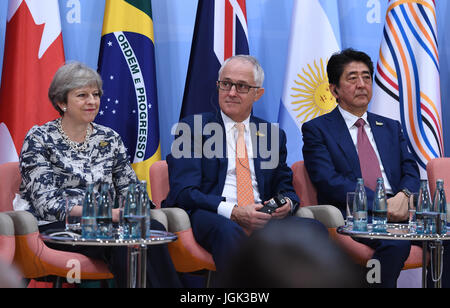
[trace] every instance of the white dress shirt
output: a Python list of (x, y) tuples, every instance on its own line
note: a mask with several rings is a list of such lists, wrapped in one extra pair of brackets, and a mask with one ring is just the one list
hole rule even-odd
[[(222, 197), (226, 197), (226, 201), (222, 201), (219, 205), (217, 210), (218, 214), (230, 219), (233, 208), (237, 203), (236, 170), (236, 164), (235, 160), (236, 154), (236, 143), (238, 135), (237, 129), (235, 126), (236, 122), (230, 118), (221, 111), (222, 118), (224, 122), (226, 137), (226, 144), (228, 164), (225, 182)], [(260, 203), (261, 201), (256, 178), (253, 157), (253, 151), (250, 133), (249, 117), (243, 121), (245, 128), (244, 136), (248, 155), (250, 171), (251, 171), (252, 184), (255, 203)]]
[[(386, 193), (392, 194), (392, 189), (390, 184), (387, 178), (386, 173), (382, 164), (380, 156), (371, 130), (370, 125), (367, 119), (367, 111), (360, 117), (365, 121), (366, 125), (364, 125), (364, 129), (375, 152), (378, 159), (381, 172), (384, 182)], [(338, 105), (339, 110), (344, 119), (351, 136), (354, 145), (357, 152), (357, 135), (358, 129), (355, 125), (356, 121), (360, 118), (345, 110)]]

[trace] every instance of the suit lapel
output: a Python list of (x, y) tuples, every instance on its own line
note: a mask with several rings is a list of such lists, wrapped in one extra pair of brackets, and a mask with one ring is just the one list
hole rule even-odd
[[(215, 117), (213, 121), (221, 125), (223, 134), (222, 143), (223, 154), (221, 157), (217, 158), (219, 161), (218, 179), (217, 186), (220, 194), (223, 190), (225, 182), (228, 165), (227, 151), (226, 134), (224, 123), (222, 118), (220, 112), (218, 112)], [(213, 172), (212, 169), (211, 172)]]
[(334, 137), (343, 154), (346, 158), (349, 164), (352, 168), (356, 177), (361, 177), (361, 170), (359, 162), (359, 158), (357, 152), (350, 134), (346, 124), (337, 106), (333, 111), (326, 115), (326, 118), (329, 122), (329, 130)]

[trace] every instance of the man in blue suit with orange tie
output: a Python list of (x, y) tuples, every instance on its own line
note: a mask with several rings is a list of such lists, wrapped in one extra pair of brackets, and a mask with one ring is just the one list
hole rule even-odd
[[(219, 273), (226, 267), (230, 254), (234, 252), (247, 234), (263, 228), (273, 219), (291, 220), (298, 225), (298, 233), (300, 237), (303, 230), (322, 232), (327, 233), (326, 228), (317, 221), (293, 216), (299, 205), (299, 200), (292, 185), (292, 172), (286, 163), (286, 134), (276, 126), (251, 115), (252, 105), (265, 93), (262, 87), (264, 73), (258, 61), (251, 56), (239, 55), (227, 59), (220, 70), (217, 86), (220, 111), (191, 116), (179, 121), (176, 132), (177, 136), (173, 144), (171, 153), (166, 158), (169, 170), (170, 191), (162, 206), (180, 206), (189, 213), (194, 236), (198, 243), (211, 253)], [(277, 195), (284, 203), (270, 214), (260, 211), (269, 200)]]
[[(364, 178), (367, 193), (369, 216), (371, 215), (376, 180), (379, 176), (383, 178), (388, 196), (388, 221), (393, 222), (405, 221), (408, 216), (408, 204), (410, 193), (419, 191), (420, 179), (418, 166), (409, 150), (399, 122), (366, 111), (372, 96), (373, 64), (368, 54), (351, 49), (347, 49), (333, 55), (328, 62), (327, 69), (331, 92), (338, 102), (338, 106), (329, 113), (303, 124), (302, 128), (304, 144), (303, 153), (306, 168), (310, 177), (318, 192), (318, 204), (331, 204), (337, 206), (345, 216), (346, 193), (355, 190), (357, 178)], [(394, 241), (355, 239), (375, 249), (374, 258), (381, 262), (381, 287), (396, 287), (396, 282), (410, 251), (410, 241)]]

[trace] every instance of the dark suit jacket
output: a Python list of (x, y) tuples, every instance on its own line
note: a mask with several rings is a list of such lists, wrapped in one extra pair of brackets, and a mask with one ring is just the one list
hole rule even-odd
[[(332, 112), (305, 123), (302, 127), (304, 145), (303, 154), (305, 165), (312, 182), (318, 191), (318, 204), (333, 204), (345, 212), (346, 193), (355, 190), (357, 178), (362, 177), (358, 155), (345, 122), (337, 106)], [(420, 184), (420, 178), (417, 164), (409, 150), (399, 122), (391, 119), (368, 112), (368, 120), (389, 182), (394, 194), (406, 188), (413, 192), (418, 191)], [(372, 208), (374, 192), (366, 187), (369, 212)]]
[[(226, 155), (226, 138), (225, 129), (221, 114), (206, 113), (196, 116), (197, 120), (191, 115), (180, 122), (179, 128), (189, 128), (192, 133), (190, 149), (191, 157), (183, 158), (174, 158), (174, 148), (166, 158), (169, 170), (170, 191), (167, 198), (163, 203), (163, 207), (177, 206), (189, 211), (200, 208), (217, 213), (218, 204), (225, 199), (221, 196), (224, 186), (228, 162)], [(286, 164), (287, 151), (286, 146), (286, 136), (284, 132), (273, 127), (267, 122), (252, 116), (250, 120), (250, 126), (255, 123), (256, 129), (251, 130), (253, 145), (253, 151), (258, 154), (254, 159), (254, 163), (259, 192), (263, 202), (275, 196), (280, 192), (284, 196), (290, 198), (294, 204), (294, 211), (298, 208), (299, 200), (292, 186), (292, 171)], [(276, 147), (276, 141), (271, 139), (272, 131), (280, 143), (274, 151), (280, 156), (275, 168), (268, 169), (263, 165), (272, 160), (267, 154), (259, 150), (261, 145), (267, 149), (271, 149), (272, 145)], [(199, 154), (201, 149), (210, 147), (216, 140), (216, 147), (212, 147), (214, 151), (219, 149), (217, 157), (209, 158)], [(204, 132), (205, 126), (211, 127), (211, 123), (222, 130), (222, 135), (217, 132)], [(194, 136), (194, 129), (202, 129), (201, 140), (199, 134)], [(184, 137), (184, 132), (180, 131), (178, 137)], [(179, 146), (176, 138), (173, 145)], [(194, 155), (201, 156), (195, 159)], [(186, 150), (183, 146), (179, 148)]]

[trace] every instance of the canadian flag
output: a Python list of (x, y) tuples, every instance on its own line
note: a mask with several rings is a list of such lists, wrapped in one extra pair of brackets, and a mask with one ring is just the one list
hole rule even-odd
[(41, 125), (59, 116), (48, 99), (48, 89), (55, 72), (64, 62), (64, 53), (58, 0), (9, 0), (8, 9), (5, 46), (0, 93), (0, 164), (10, 161), (17, 161), (25, 135), (33, 125)]

